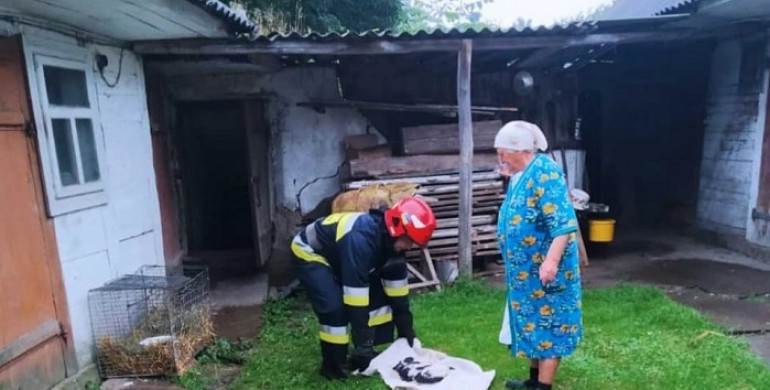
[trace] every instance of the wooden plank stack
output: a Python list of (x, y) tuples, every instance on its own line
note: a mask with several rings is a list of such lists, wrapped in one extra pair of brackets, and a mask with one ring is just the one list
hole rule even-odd
[[(458, 172), (461, 162), (458, 152), (460, 147), (458, 124), (437, 124), (403, 128), (401, 132), (403, 156), (392, 156), (390, 146), (378, 144), (376, 136), (370, 134), (351, 136), (346, 139), (346, 147), (350, 168), (350, 178), (359, 179), (374, 177), (379, 178), (395, 175), (411, 175), (436, 174), (449, 171)], [(498, 120), (473, 123), (474, 153), (472, 164), (475, 169), (486, 168), (493, 169), (497, 164), (497, 158), (494, 152), (494, 138), (503, 124)]]
[[(438, 221), (438, 227), (428, 248), (431, 257), (435, 260), (456, 260), (458, 249), (458, 234), (459, 174), (450, 174), (412, 176), (406, 177), (384, 177), (374, 180), (355, 181), (347, 184), (346, 189), (359, 189), (370, 185), (406, 182), (419, 185), (416, 193), (426, 198), (436, 214)], [(472, 250), (474, 257), (491, 256), (499, 255), (496, 236), (496, 224), (499, 208), (505, 196), (503, 182), (499, 175), (489, 169), (477, 170), (473, 175), (473, 217), (471, 221), (472, 229)], [(415, 250), (407, 253), (407, 257), (416, 261), (420, 259), (421, 253)]]
[[(408, 183), (418, 185), (416, 193), (427, 199), (438, 219), (438, 227), (426, 251), (416, 250), (406, 253), (410, 263), (410, 272), (416, 278), (411, 287), (436, 285), (436, 275), (432, 260), (458, 261), (459, 243), (459, 169), (461, 162), (459, 154), (459, 132), (457, 124), (440, 124), (405, 128), (401, 129), (402, 144), (398, 145), (404, 156), (391, 156), (389, 148), (377, 144), (371, 136), (359, 136), (346, 143), (350, 169), (350, 182), (344, 186), (346, 190), (355, 190), (370, 186), (398, 183)], [(506, 194), (502, 178), (493, 171), (497, 165), (497, 157), (494, 153), (494, 137), (502, 125), (500, 121), (475, 122), (473, 126), (474, 147), (472, 185), (471, 253), (474, 259), (485, 257), (499, 257), (497, 238), (497, 214)]]
[[(438, 174), (444, 172), (457, 172), (460, 162), (459, 155), (422, 155), (390, 157), (386, 156), (374, 157), (367, 155), (350, 160), (350, 178), (359, 179), (374, 177), (379, 178), (389, 178), (397, 175), (410, 176)], [(496, 154), (475, 154), (473, 162), (475, 169), (493, 169), (497, 164), (497, 158)]]
[[(402, 128), (401, 132), (403, 144), (403, 150), (405, 155), (435, 154), (458, 154), (460, 145), (458, 123), (448, 124), (430, 125)], [(494, 150), (494, 138), (502, 126), (502, 122), (498, 120), (489, 121), (475, 122), (473, 125), (473, 131), (474, 151), (479, 152), (490, 152)]]

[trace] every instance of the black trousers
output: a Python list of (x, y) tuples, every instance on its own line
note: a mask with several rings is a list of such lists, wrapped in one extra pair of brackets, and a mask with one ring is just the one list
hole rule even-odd
[[(306, 290), (313, 309), (318, 319), (320, 326), (319, 336), (324, 360), (340, 362), (346, 359), (350, 335), (347, 329), (348, 319), (343, 299), (342, 285), (330, 267), (318, 262), (308, 261), (294, 257), (295, 272), (301, 284)], [(377, 271), (370, 275), (370, 313), (369, 326), (375, 329), (375, 345), (387, 344), (393, 342), (395, 329), (392, 319), (392, 311), (388, 304), (388, 299), (381, 281), (381, 277)]]

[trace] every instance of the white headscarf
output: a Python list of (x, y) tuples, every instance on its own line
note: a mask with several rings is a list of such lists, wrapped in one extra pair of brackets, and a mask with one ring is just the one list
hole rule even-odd
[(494, 147), (516, 151), (545, 151), (548, 147), (548, 143), (542, 131), (537, 125), (524, 121), (512, 121), (503, 126), (496, 135), (494, 143)]

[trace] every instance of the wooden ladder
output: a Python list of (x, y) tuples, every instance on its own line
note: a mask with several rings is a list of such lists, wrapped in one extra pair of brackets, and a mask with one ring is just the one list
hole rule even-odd
[(409, 284), (410, 290), (435, 287), (436, 291), (441, 291), (441, 282), (438, 277), (435, 268), (432, 257), (427, 249), (423, 247), (422, 252), (422, 259), (426, 264), (429, 271), (429, 277), (415, 267), (411, 264), (407, 262), (407, 267), (410, 273), (419, 280), (418, 282)]

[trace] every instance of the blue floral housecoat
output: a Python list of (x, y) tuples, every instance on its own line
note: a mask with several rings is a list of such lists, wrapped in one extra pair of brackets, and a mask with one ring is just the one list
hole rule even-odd
[[(515, 182), (511, 184), (499, 214), (498, 225), (498, 237), (500, 249), (505, 262), (508, 291), (508, 306), (512, 340), (511, 351), (514, 356), (532, 359), (543, 359), (569, 356), (573, 353), (582, 337), (582, 295), (579, 268), (578, 250), (575, 236), (578, 228), (577, 219), (569, 198), (565, 179), (562, 170), (554, 161), (539, 153)], [(544, 286), (539, 279), (539, 269), (555, 237), (568, 234), (569, 240), (554, 281)]]

